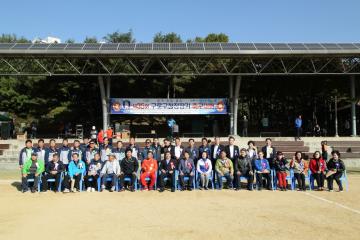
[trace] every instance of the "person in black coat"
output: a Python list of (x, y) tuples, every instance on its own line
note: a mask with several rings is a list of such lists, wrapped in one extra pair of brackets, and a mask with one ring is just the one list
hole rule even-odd
[(174, 160), (171, 156), (170, 152), (165, 152), (165, 155), (164, 160), (161, 161), (160, 170), (160, 192), (163, 192), (165, 188), (165, 184), (164, 179), (167, 178), (170, 183), (171, 187), (171, 192), (175, 192), (175, 178), (176, 164), (176, 160)]
[(234, 146), (235, 138), (231, 136), (229, 138), (229, 145), (225, 146), (225, 151), (228, 158), (234, 163), (235, 163), (235, 160), (238, 159), (240, 153), (239, 151), (239, 147), (235, 145)]
[(343, 191), (343, 188), (342, 183), (340, 179), (345, 170), (345, 166), (344, 162), (340, 159), (340, 155), (339, 151), (335, 150), (331, 152), (332, 157), (327, 164), (328, 173), (326, 174), (328, 186), (329, 191), (333, 191), (333, 180), (335, 180), (339, 187), (339, 192)]
[(43, 190), (45, 193), (48, 189), (50, 183), (46, 180), (51, 179), (55, 179), (55, 193), (56, 191), (57, 193), (60, 182), (62, 172), (66, 171), (65, 170), (65, 165), (60, 161), (59, 160), (59, 156), (57, 153), (53, 154), (52, 161), (49, 162), (46, 166), (46, 173), (42, 175)]
[(120, 163), (121, 170), (120, 177), (120, 186), (123, 187), (119, 190), (122, 191), (124, 191), (124, 180), (127, 176), (128, 177), (131, 179), (130, 186), (130, 191), (133, 192), (135, 191), (134, 186), (136, 180), (137, 182), (137, 173), (139, 166), (138, 160), (134, 157), (133, 158), (131, 149), (127, 149), (126, 152), (126, 156)]
[(162, 148), (161, 149), (161, 153), (164, 154), (167, 152), (170, 152), (171, 156), (171, 158), (175, 159), (175, 146), (171, 145), (171, 143), (169, 139), (164, 139), (164, 144)]
[(247, 179), (247, 188), (250, 192), (252, 190), (252, 186), (254, 178), (254, 174), (252, 170), (252, 159), (247, 156), (247, 152), (244, 148), (240, 150), (240, 157), (235, 160), (234, 169), (234, 174), (236, 185), (236, 190), (240, 190), (241, 186), (240, 177), (246, 177)]
[(270, 169), (273, 169), (274, 167), (274, 160), (276, 157), (276, 148), (272, 146), (272, 140), (270, 138), (266, 138), (266, 145), (262, 147), (262, 152), (263, 152), (265, 157), (268, 161), (269, 163)]

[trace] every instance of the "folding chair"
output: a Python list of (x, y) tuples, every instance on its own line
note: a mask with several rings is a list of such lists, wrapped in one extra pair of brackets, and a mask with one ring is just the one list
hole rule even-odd
[[(136, 178), (134, 182), (134, 190), (138, 190), (137, 183), (138, 179), (137, 175)], [(131, 178), (129, 177), (125, 177), (124, 180), (124, 182), (128, 182), (131, 183)], [(119, 189), (118, 185), (120, 184), (118, 180), (116, 186), (118, 192), (122, 187), (121, 185)]]
[[(61, 172), (61, 174), (58, 188), (58, 192), (61, 192), (61, 189), (63, 177), (63, 172)], [(54, 178), (50, 178), (52, 179), (47, 179), (47, 182), (54, 183), (55, 183), (56, 179)], [(50, 185), (50, 190), (52, 190), (51, 186)]]
[[(158, 189), (157, 188), (158, 174), (156, 170), (155, 175), (155, 181), (154, 190)], [(140, 190), (144, 189), (143, 188), (143, 187), (140, 181), (140, 176), (139, 178), (139, 182)], [(150, 177), (146, 177), (145, 180), (146, 182), (151, 181), (151, 178)]]
[[(196, 188), (199, 188), (201, 179), (200, 174), (201, 176), (201, 173), (197, 171), (196, 172), (195, 180), (196, 186)], [(209, 182), (211, 183), (211, 187), (213, 191), (214, 190), (213, 171), (214, 170), (212, 170), (209, 176)]]
[[(291, 188), (291, 190), (294, 190), (293, 179), (293, 170), (291, 169), (290, 168), (289, 173), (286, 177), (287, 185), (290, 184)], [(277, 183), (278, 179), (277, 178), (276, 171), (274, 171), (273, 176), (273, 189), (276, 190), (277, 190)]]
[(220, 185), (220, 181), (222, 181), (221, 184), (222, 182), (221, 186), (224, 182), (224, 179), (229, 186), (229, 182), (228, 184), (226, 177), (222, 176), (220, 180), (219, 178), (219, 174), (216, 172), (217, 179), (218, 189), (219, 190), (221, 190)]
[(345, 186), (347, 192), (349, 188), (348, 183), (348, 179), (346, 170), (345, 169), (340, 179), (341, 183), (343, 184), (345, 181)]
[[(37, 191), (40, 192), (41, 182), (42, 184), (41, 177), (42, 179), (42, 174), (41, 174), (37, 177), (39, 177), (38, 184), (37, 189), (38, 187)], [(34, 183), (35, 179), (34, 178), (30, 178), (26, 180), (28, 181), (26, 182), (30, 183)]]
[[(176, 188), (179, 190), (181, 190), (180, 178), (180, 174), (179, 174), (177, 179), (176, 182)], [(194, 171), (192, 172), (194, 173), (193, 180), (193, 184), (192, 182), (193, 186), (193, 190), (197, 189), (196, 188), (195, 184), (196, 184), (195, 180), (196, 176), (194, 175), (196, 175)], [(190, 177), (184, 176), (184, 181), (189, 181)]]
[[(312, 190), (311, 183), (311, 173), (310, 169), (308, 169), (308, 173), (309, 174), (305, 175), (305, 186), (306, 188), (306, 183), (307, 181), (309, 185), (309, 189), (310, 191)], [(295, 191), (296, 185), (296, 181), (294, 173), (292, 177), (292, 182), (293, 188)]]

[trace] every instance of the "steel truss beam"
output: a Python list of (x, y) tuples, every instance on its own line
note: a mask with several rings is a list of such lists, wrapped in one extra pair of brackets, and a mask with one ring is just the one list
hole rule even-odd
[(26, 56), (0, 56), (0, 76), (108, 76), (177, 76), (181, 75), (204, 76), (224, 76), (279, 75), (360, 75), (360, 56), (281, 56), (215, 56), (119, 56), (48, 56), (28, 55)]

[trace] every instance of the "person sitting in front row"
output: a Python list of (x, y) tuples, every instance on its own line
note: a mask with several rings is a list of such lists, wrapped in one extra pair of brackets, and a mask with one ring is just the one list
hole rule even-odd
[(125, 178), (130, 178), (130, 191), (133, 192), (135, 191), (134, 185), (137, 180), (137, 173), (139, 166), (138, 160), (134, 157), (132, 155), (132, 151), (129, 147), (126, 151), (126, 156), (121, 162), (120, 184), (121, 188), (120, 191), (124, 191), (125, 189)]
[[(75, 153), (72, 153), (72, 160), (69, 164), (68, 169), (69, 167), (68, 174), (63, 182), (67, 183), (70, 182), (70, 191), (73, 192), (80, 191), (80, 182), (82, 177), (85, 173), (86, 172), (86, 168), (85, 163), (81, 160), (79, 160), (79, 155), (77, 152), (73, 152)], [(67, 186), (64, 192), (69, 192)]]
[(225, 150), (222, 150), (220, 154), (220, 158), (216, 161), (215, 169), (218, 176), (218, 179), (219, 189), (222, 189), (223, 187), (222, 177), (225, 177), (228, 185), (228, 188), (231, 189), (233, 188), (234, 170), (233, 164), (231, 160), (230, 159), (226, 157), (226, 153)]
[(62, 161), (59, 161), (59, 156), (56, 152), (52, 157), (52, 161), (49, 162), (46, 167), (46, 175), (45, 173), (42, 177), (42, 182), (43, 192), (47, 192), (50, 182), (47, 181), (50, 179), (55, 179), (55, 187), (54, 191), (57, 192), (58, 192), (58, 188), (60, 183), (62, 172), (64, 172), (66, 168)]
[(331, 152), (332, 157), (327, 164), (328, 172), (326, 176), (327, 177), (328, 187), (329, 191), (332, 192), (333, 190), (333, 180), (335, 180), (339, 187), (339, 192), (343, 192), (343, 188), (342, 183), (340, 179), (342, 175), (345, 170), (345, 166), (344, 162), (340, 159), (340, 155), (339, 151), (335, 150)]
[(176, 163), (176, 159), (175, 161), (172, 157), (171, 159), (171, 155), (170, 151), (166, 151), (165, 154), (165, 159), (161, 161), (160, 170), (160, 192), (163, 192), (165, 189), (165, 178), (167, 178), (170, 184), (171, 188), (171, 192), (175, 192), (175, 179)]
[(113, 192), (115, 189), (117, 183), (117, 179), (120, 175), (120, 168), (119, 161), (116, 161), (116, 155), (113, 153), (108, 154), (108, 159), (105, 163), (101, 171), (102, 182), (101, 189), (102, 191), (105, 190), (108, 177), (112, 179), (111, 183), (110, 192)]
[(31, 189), (31, 192), (34, 193), (39, 190), (38, 188), (38, 184), (41, 173), (43, 173), (45, 168), (43, 160), (37, 159), (37, 153), (33, 152), (31, 154), (31, 159), (27, 160), (26, 161), (23, 166), (22, 171), (22, 191), (23, 193), (27, 192), (29, 188), (28, 185), (28, 179), (34, 179), (33, 186)]
[[(179, 175), (181, 186), (181, 190), (183, 191), (187, 189), (188, 190), (191, 191), (194, 186), (193, 185), (193, 181), (195, 168), (193, 159), (190, 158), (190, 156), (189, 152), (185, 151), (184, 156), (184, 158), (180, 160), (179, 168), (180, 176)], [(188, 182), (186, 184), (184, 180), (186, 176), (188, 178)]]
[(206, 190), (208, 190), (209, 179), (211, 178), (212, 170), (212, 163), (210, 159), (208, 158), (207, 153), (208, 152), (204, 151), (201, 156), (202, 156), (197, 162), (197, 171), (200, 175), (200, 182), (201, 184), (199, 188), (201, 191), (203, 187)]
[(93, 159), (92, 159), (88, 165), (88, 170), (87, 175), (83, 178), (85, 179), (85, 183), (87, 190), (87, 192), (95, 192), (95, 189), (98, 189), (98, 179), (100, 176), (100, 174), (102, 166), (100, 158), (100, 154), (97, 152), (96, 152)]
[[(142, 185), (143, 185), (145, 191), (150, 190), (148, 189), (153, 190), (154, 188), (155, 183), (156, 179), (156, 173), (158, 169), (157, 159), (156, 161), (153, 157), (153, 153), (150, 149), (147, 153), (147, 156), (143, 161), (141, 165), (142, 172), (140, 176), (140, 180)], [(145, 178), (150, 178), (150, 179), (149, 188)]]
[(268, 190), (271, 190), (271, 179), (270, 168), (268, 160), (265, 157), (264, 159), (264, 154), (261, 150), (258, 154), (259, 158), (258, 159), (254, 161), (254, 165), (256, 174), (256, 179), (258, 187), (258, 190), (262, 190), (263, 184), (263, 178), (267, 179), (266, 180), (266, 186)]
[(245, 177), (247, 180), (247, 189), (252, 192), (252, 186), (254, 178), (254, 175), (252, 170), (252, 166), (251, 162), (252, 160), (247, 154), (247, 152), (245, 148), (244, 148), (240, 150), (240, 154), (239, 158), (235, 160), (235, 165), (234, 167), (236, 180), (235, 178), (236, 186), (236, 190), (240, 190), (241, 188), (241, 184), (240, 177)]

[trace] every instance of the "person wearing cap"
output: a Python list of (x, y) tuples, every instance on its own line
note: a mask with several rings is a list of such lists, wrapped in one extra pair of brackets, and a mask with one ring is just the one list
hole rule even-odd
[(19, 167), (21, 170), (26, 161), (31, 160), (32, 153), (36, 152), (35, 151), (35, 148), (33, 146), (32, 140), (28, 139), (25, 142), (25, 147), (21, 149), (19, 156)]
[(95, 192), (95, 189), (98, 189), (98, 179), (100, 176), (100, 172), (102, 168), (102, 165), (100, 159), (100, 155), (99, 153), (95, 153), (94, 157), (87, 166), (87, 174), (84, 178), (87, 191), (88, 192)]
[(150, 139), (146, 139), (145, 142), (145, 146), (142, 150), (140, 154), (141, 160), (142, 161), (148, 157), (148, 153), (150, 150), (153, 154), (155, 150), (154, 148), (153, 148), (151, 144), (151, 140)]
[(176, 161), (171, 157), (171, 153), (170, 151), (166, 151), (165, 153), (164, 160), (161, 161), (160, 170), (160, 192), (163, 192), (165, 189), (165, 178), (167, 178), (170, 184), (171, 188), (171, 192), (175, 192), (175, 177), (176, 165)]
[[(281, 151), (277, 151), (277, 156), (274, 162), (275, 172), (276, 170), (276, 175), (279, 185), (280, 190), (282, 191), (286, 191), (287, 189), (287, 180), (286, 182), (287, 173), (289, 169), (289, 163)], [(276, 184), (275, 182), (274, 184)]]
[[(144, 159), (141, 165), (141, 168), (142, 172), (140, 176), (140, 180), (142, 185), (143, 185), (145, 191), (149, 190), (153, 190), (156, 180), (156, 173), (158, 169), (157, 159), (156, 161), (153, 157), (153, 153), (152, 151), (148, 151), (147, 154), (147, 158)], [(150, 178), (149, 188), (145, 179), (147, 178)]]
[(197, 162), (197, 172), (200, 176), (200, 178), (201, 184), (199, 188), (201, 191), (203, 187), (206, 190), (208, 190), (208, 186), (209, 180), (211, 176), (212, 168), (212, 163), (210, 159), (208, 158), (207, 153), (206, 151), (203, 151), (202, 156)]
[(266, 179), (267, 187), (268, 190), (271, 190), (271, 181), (270, 166), (268, 161), (265, 157), (264, 159), (264, 154), (261, 150), (258, 154), (258, 159), (254, 161), (254, 167), (256, 174), (256, 179), (259, 191), (262, 190), (263, 182), (263, 178), (265, 178)]
[(81, 160), (79, 159), (79, 155), (77, 152), (73, 152), (75, 153), (72, 153), (72, 160), (69, 164), (68, 169), (69, 167), (68, 174), (68, 183), (70, 180), (70, 191), (73, 192), (80, 191), (80, 182), (83, 176), (85, 175), (86, 169), (85, 163)]
[[(187, 190), (191, 191), (194, 186), (193, 185), (193, 179), (195, 175), (195, 167), (193, 159), (190, 158), (190, 156), (189, 152), (186, 152), (185, 151), (184, 156), (180, 161), (179, 166), (179, 174), (181, 189), (183, 191), (187, 189)], [(189, 178), (187, 182), (184, 181), (185, 177)]]
[(246, 148), (242, 148), (240, 151), (240, 156), (236, 159), (235, 160), (234, 168), (235, 174), (235, 178), (236, 190), (240, 190), (241, 188), (241, 183), (240, 178), (244, 176), (247, 180), (247, 188), (250, 192), (252, 190), (252, 186), (254, 178), (254, 175), (252, 170), (252, 166), (251, 162), (252, 160), (247, 154)]
[(115, 190), (117, 182), (117, 180), (120, 175), (121, 168), (119, 163), (120, 162), (116, 160), (116, 155), (112, 153), (109, 153), (108, 158), (109, 160), (105, 162), (102, 168), (100, 176), (101, 176), (102, 180), (101, 191), (105, 190), (107, 181), (107, 178), (111, 178), (112, 179), (110, 188), (110, 192), (112, 192)]
[(100, 146), (101, 161), (102, 160), (104, 162), (108, 160), (108, 157), (112, 151), (113, 148), (111, 144), (110, 146), (109, 140), (106, 136), (103, 140), (104, 141), (103, 145)]
[(85, 151), (84, 156), (84, 160), (88, 166), (89, 163), (90, 165), (90, 163), (94, 158), (95, 154), (99, 153), (99, 149), (98, 148), (97, 149), (95, 144), (96, 144), (94, 140), (90, 140), (89, 145), (89, 146)]
[(134, 157), (133, 157), (131, 149), (127, 149), (126, 152), (126, 156), (121, 162), (120, 185), (121, 187), (120, 191), (124, 191), (125, 189), (125, 183), (124, 179), (126, 178), (130, 178), (131, 179), (130, 186), (130, 191), (135, 191), (134, 186), (136, 180), (137, 182), (137, 173), (139, 166), (138, 160)]
[(218, 178), (217, 176), (218, 181), (219, 189), (222, 189), (223, 187), (222, 177), (225, 177), (228, 185), (228, 188), (231, 189), (233, 188), (234, 170), (233, 163), (227, 156), (226, 150), (222, 150), (220, 154), (220, 158), (218, 159), (217, 159), (215, 168)]
[(50, 179), (55, 179), (55, 186), (54, 191), (57, 192), (58, 192), (58, 188), (59, 186), (62, 173), (63, 172), (65, 171), (65, 167), (62, 161), (59, 161), (59, 156), (56, 152), (54, 155), (53, 153), (53, 159), (47, 164), (45, 174), (43, 174), (42, 179), (42, 184), (43, 192), (47, 192), (50, 182), (47, 181)]
[(24, 163), (22, 170), (22, 190), (24, 193), (28, 191), (28, 179), (34, 179), (34, 183), (32, 188), (31, 191), (33, 193), (39, 190), (38, 187), (38, 183), (41, 175), (44, 171), (45, 167), (44, 162), (43, 160), (37, 159), (37, 153), (33, 152), (31, 154), (31, 158)]

